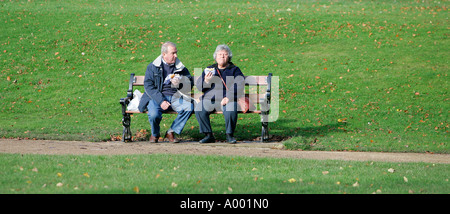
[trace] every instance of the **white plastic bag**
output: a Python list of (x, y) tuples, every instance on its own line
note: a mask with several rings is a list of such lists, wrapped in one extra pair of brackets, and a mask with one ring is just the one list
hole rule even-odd
[(133, 98), (129, 104), (128, 103), (127, 110), (130, 111), (139, 111), (138, 108), (140, 100), (141, 100), (142, 94), (139, 90), (136, 89), (133, 93)]

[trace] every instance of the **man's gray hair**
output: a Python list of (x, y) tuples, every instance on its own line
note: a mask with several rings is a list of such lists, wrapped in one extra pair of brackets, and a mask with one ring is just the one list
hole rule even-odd
[(229, 60), (230, 62), (232, 58), (232, 54), (233, 55), (231, 50), (227, 45), (223, 44), (217, 46), (215, 51), (213, 55), (214, 59), (216, 58), (216, 53), (220, 51), (224, 50), (228, 52)]
[(161, 54), (163, 53), (167, 53), (169, 45), (170, 46), (175, 47), (176, 49), (176, 44), (172, 42), (168, 41), (164, 43), (163, 43), (161, 47)]

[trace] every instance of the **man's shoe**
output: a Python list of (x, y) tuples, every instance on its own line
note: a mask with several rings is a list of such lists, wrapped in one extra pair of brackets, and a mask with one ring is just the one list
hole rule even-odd
[(207, 133), (205, 137), (206, 138), (204, 138), (198, 142), (202, 143), (213, 143), (215, 142), (215, 138), (211, 133)]
[(228, 143), (233, 144), (237, 143), (236, 139), (232, 136), (234, 135), (228, 134), (227, 133), (226, 138), (228, 142)]
[(168, 140), (169, 142), (174, 143), (179, 143), (179, 140), (174, 136), (174, 132), (166, 132), (166, 134), (164, 138)]
[(152, 143), (157, 143), (158, 142), (158, 138), (160, 137), (156, 137), (152, 135), (151, 136), (149, 142)]

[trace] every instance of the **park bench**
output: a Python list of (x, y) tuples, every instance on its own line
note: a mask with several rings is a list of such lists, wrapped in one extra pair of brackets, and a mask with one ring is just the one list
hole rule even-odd
[[(267, 76), (245, 76), (245, 95), (249, 101), (249, 110), (245, 114), (253, 113), (256, 114), (260, 114), (262, 127), (261, 136), (261, 141), (263, 142), (269, 139), (268, 118), (270, 107), (272, 74), (270, 72)], [(132, 142), (132, 135), (130, 127), (131, 123), (131, 115), (141, 113), (146, 113), (148, 112), (132, 111), (127, 110), (127, 107), (133, 98), (133, 91), (135, 86), (144, 86), (144, 76), (137, 76), (133, 73), (131, 73), (127, 93), (127, 97), (119, 99), (122, 109), (122, 119), (123, 129), (122, 142)], [(191, 90), (191, 97), (196, 98), (202, 94), (199, 93), (195, 93)], [(176, 114), (176, 111), (169, 111), (168, 114)], [(215, 114), (221, 114), (224, 112), (216, 111)], [(238, 113), (243, 113), (242, 111), (238, 111)], [(194, 86), (192, 90), (196, 90)]]

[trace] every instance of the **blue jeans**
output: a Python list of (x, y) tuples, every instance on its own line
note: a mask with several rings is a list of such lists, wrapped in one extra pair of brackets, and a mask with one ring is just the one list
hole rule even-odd
[(194, 105), (189, 101), (184, 100), (184, 99), (171, 96), (165, 96), (167, 100), (172, 104), (167, 110), (163, 110), (154, 100), (150, 100), (147, 106), (148, 112), (148, 116), (149, 122), (151, 126), (151, 131), (153, 136), (158, 137), (160, 136), (160, 123), (162, 119), (162, 114), (172, 110), (177, 112), (178, 114), (176, 118), (173, 122), (170, 128), (177, 134), (181, 134), (182, 131), (186, 123), (192, 114), (194, 109)]

